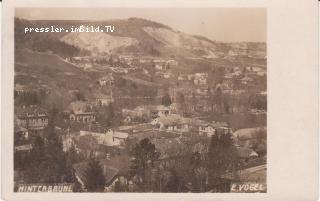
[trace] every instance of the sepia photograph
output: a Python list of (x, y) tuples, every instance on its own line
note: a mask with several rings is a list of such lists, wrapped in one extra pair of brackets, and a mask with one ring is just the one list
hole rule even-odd
[(267, 193), (267, 61), (267, 8), (229, 8), (225, 7), (207, 8), (186, 7), (154, 8), (51, 8), (16, 7), (14, 15), (14, 115), (13, 122), (14, 158), (14, 192), (106, 193), (110, 192), (149, 193)]

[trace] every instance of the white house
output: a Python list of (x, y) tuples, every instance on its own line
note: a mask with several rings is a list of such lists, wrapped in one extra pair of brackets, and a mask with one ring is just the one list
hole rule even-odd
[(191, 119), (182, 117), (182, 116), (175, 114), (170, 114), (172, 115), (163, 116), (156, 118), (150, 123), (160, 130), (164, 130), (174, 132), (187, 132), (189, 131), (191, 127), (190, 126)]
[(112, 129), (109, 129), (104, 132), (98, 132), (81, 130), (80, 132), (80, 136), (90, 135), (94, 137), (97, 141), (99, 145), (100, 144), (108, 146), (119, 146), (124, 145), (125, 142), (128, 137), (128, 133), (116, 131)]

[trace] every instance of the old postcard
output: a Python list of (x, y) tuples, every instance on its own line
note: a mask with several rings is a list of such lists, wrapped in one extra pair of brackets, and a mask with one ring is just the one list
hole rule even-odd
[[(285, 91), (280, 96), (279, 89), (287, 90), (290, 98), (290, 90), (273, 84), (285, 82), (304, 76), (310, 83), (305, 84), (311, 94), (317, 94), (315, 70), (312, 66), (305, 66), (305, 76), (297, 71), (287, 72), (289, 77), (283, 76), (284, 69), (276, 63), (280, 59), (286, 61), (291, 54), (280, 57), (275, 52), (290, 51), (269, 39), (272, 25), (275, 16), (267, 10), (275, 5), (257, 2), (247, 6), (215, 5), (186, 1), (189, 6), (176, 2), (142, 4), (138, 1), (129, 6), (124, 2), (118, 1), (113, 4), (109, 2), (94, 7), (88, 6), (89, 2), (53, 3), (44, 4), (39, 1), (19, 1), (7, 4), (8, 30), (4, 36), (10, 50), (4, 59), (9, 65), (3, 65), (6, 89), (2, 94), (7, 98), (3, 106), (8, 112), (2, 133), (6, 135), (4, 152), (12, 162), (9, 169), (12, 175), (6, 179), (5, 190), (10, 200), (24, 200), (57, 196), (56, 199), (68, 199), (70, 194), (81, 199), (133, 199), (133, 195), (147, 196), (151, 199), (159, 199), (163, 196), (175, 200), (190, 200), (202, 196), (209, 200), (220, 199), (237, 199), (243, 195), (258, 199), (270, 199), (270, 195), (281, 196), (274, 191), (275, 187), (295, 184), (273, 177), (269, 183), (269, 174), (276, 175), (268, 169), (278, 162), (269, 157), (276, 157), (275, 151), (294, 155), (292, 144), (298, 143), (298, 139), (289, 136), (299, 135), (300, 129), (305, 128), (304, 138), (316, 137), (316, 118), (313, 111), (307, 109), (301, 113), (310, 124), (295, 128), (279, 127), (279, 123), (291, 119), (282, 119), (277, 108), (282, 107), (284, 115), (293, 118), (297, 115), (289, 102), (286, 106)], [(315, 166), (306, 168), (316, 169), (316, 152), (303, 157)], [(280, 149), (272, 147), (278, 145), (269, 139), (281, 141), (289, 137)], [(316, 144), (305, 142), (306, 147), (315, 150)], [(306, 175), (305, 181), (298, 176), (295, 181), (304, 183), (310, 179)], [(309, 62), (315, 62), (316, 56), (307, 58)], [(296, 93), (298, 100), (289, 100), (303, 105)], [(318, 107), (315, 103), (309, 105), (310, 109)], [(309, 188), (310, 192), (316, 192), (315, 188)], [(6, 44), (1, 51), (7, 51)], [(301, 143), (296, 150), (302, 150)], [(220, 197), (223, 192), (226, 198)]]

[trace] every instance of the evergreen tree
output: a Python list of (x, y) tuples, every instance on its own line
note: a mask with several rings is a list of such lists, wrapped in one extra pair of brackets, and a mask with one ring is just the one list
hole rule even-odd
[(156, 151), (154, 143), (153, 145), (148, 138), (144, 138), (138, 144), (137, 143), (133, 149), (133, 155), (134, 159), (132, 160), (131, 173), (140, 175), (144, 180), (145, 178), (145, 171), (147, 167), (148, 163), (149, 164), (153, 167), (155, 161), (159, 159), (160, 155), (160, 153)]
[[(71, 170), (73, 169), (72, 165), (80, 161), (81, 161), (82, 158), (80, 154), (78, 154), (74, 145), (73, 144), (67, 152), (66, 155), (66, 166), (67, 170)], [(66, 175), (66, 182), (74, 182), (77, 180), (74, 177), (73, 173), (68, 171), (69, 174)]]
[(229, 134), (217, 134), (211, 137), (211, 143), (209, 149), (207, 164), (207, 168), (208, 167), (211, 184), (217, 184), (220, 179), (222, 175), (226, 174), (228, 172), (234, 171), (237, 163), (238, 161), (238, 157), (233, 141), (231, 137), (231, 133), (227, 133)]
[(85, 185), (87, 189), (88, 192), (101, 192), (104, 190), (105, 182), (105, 177), (103, 174), (103, 170), (98, 160), (91, 156), (87, 165), (87, 169), (85, 171)]
[(44, 164), (45, 162), (47, 177), (48, 182), (63, 182), (66, 177), (70, 176), (71, 172), (71, 169), (67, 169), (66, 159), (65, 154), (63, 151), (63, 146), (61, 137), (59, 136), (58, 135), (55, 131), (54, 125), (50, 124), (46, 130), (46, 142), (45, 159)]
[(53, 108), (50, 112), (50, 119), (48, 127), (44, 131), (44, 137), (37, 136), (33, 143), (33, 147), (30, 154), (30, 166), (26, 167), (27, 179), (31, 182), (44, 182), (57, 183), (65, 181), (66, 176), (72, 174), (71, 169), (66, 168), (66, 160), (61, 139), (55, 131), (54, 122), (58, 113), (56, 109)]
[(25, 178), (24, 178), (26, 182), (30, 183), (42, 181), (45, 177), (43, 169), (44, 170), (45, 169), (44, 165), (45, 157), (45, 146), (44, 141), (40, 136), (36, 136), (32, 144), (32, 149), (30, 153), (30, 160), (29, 164), (25, 166)]
[(162, 104), (166, 106), (170, 106), (172, 102), (170, 97), (168, 93), (166, 93), (162, 98)]

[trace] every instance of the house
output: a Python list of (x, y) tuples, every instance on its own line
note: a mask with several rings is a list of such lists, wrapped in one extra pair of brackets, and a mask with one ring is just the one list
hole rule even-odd
[(147, 107), (150, 109), (151, 115), (153, 117), (159, 117), (166, 116), (171, 114), (171, 111), (169, 107), (163, 105), (159, 105), (153, 106), (151, 105)]
[(14, 151), (17, 152), (30, 152), (32, 149), (32, 144), (26, 144), (22, 145), (19, 145), (14, 147)]
[[(102, 167), (103, 173), (104, 178), (105, 176), (105, 183), (104, 190), (105, 192), (109, 192), (113, 190), (115, 186), (115, 182), (119, 179), (118, 175), (119, 171), (118, 169), (113, 167), (106, 164), (105, 164), (104, 160), (99, 160), (99, 162)], [(85, 176), (88, 166), (88, 162), (80, 162), (82, 163), (77, 163), (73, 165), (73, 168), (75, 172), (75, 176), (77, 180), (81, 185), (82, 189), (86, 189), (86, 176)]]
[(227, 89), (224, 89), (221, 91), (225, 94), (234, 95), (232, 96), (237, 96), (245, 93), (246, 91), (243, 89), (235, 89), (225, 88)]
[(240, 129), (234, 132), (233, 135), (234, 138), (240, 140), (245, 140), (256, 139), (258, 134), (259, 135), (265, 133), (266, 133), (266, 127), (257, 127), (253, 128), (248, 128)]
[(153, 125), (160, 130), (163, 130), (171, 132), (177, 132), (181, 133), (190, 131), (190, 127), (191, 119), (182, 117), (182, 116), (175, 114), (170, 114), (172, 115), (162, 116), (161, 116), (153, 120), (151, 123)]
[(184, 74), (182, 74), (178, 76), (178, 80), (180, 81), (184, 81), (188, 79), (188, 76)]
[(122, 121), (124, 124), (130, 124), (132, 121), (131, 115), (130, 117), (129, 115), (125, 117)]
[(145, 106), (137, 106), (137, 107), (131, 110), (132, 109), (125, 109), (127, 108), (122, 109), (122, 116), (126, 117), (129, 116), (132, 118), (150, 118), (150, 110)]
[(213, 108), (213, 107), (209, 101), (205, 100), (200, 100), (196, 102), (194, 106), (195, 110), (195, 111), (206, 112), (211, 112)]
[(172, 60), (168, 60), (166, 63), (166, 65), (173, 66), (178, 66), (178, 62), (174, 60), (170, 59)]
[(239, 155), (240, 159), (244, 159), (247, 160), (251, 158), (254, 158), (259, 156), (258, 153), (253, 150), (252, 149), (238, 146), (236, 147), (237, 151), (238, 155)]
[(133, 63), (135, 59), (134, 55), (120, 55), (119, 58), (122, 63), (125, 63), (129, 65), (133, 64)]
[(77, 147), (77, 142), (76, 137), (75, 137), (68, 135), (67, 136), (63, 135), (62, 138), (63, 151), (66, 152), (69, 150), (70, 150), (71, 147), (74, 147), (75, 148), (78, 153), (79, 151), (79, 149)]
[(14, 131), (17, 135), (20, 140), (28, 140), (29, 138), (29, 134), (28, 129), (21, 127), (16, 128), (16, 126), (14, 130)]
[(207, 84), (208, 74), (206, 73), (195, 73), (194, 77), (194, 81), (193, 79), (195, 85), (205, 85)]
[(182, 109), (182, 105), (180, 103), (176, 102), (172, 103), (169, 107), (171, 112), (174, 113), (179, 113)]
[(155, 69), (160, 70), (164, 70), (165, 66), (164, 68), (164, 64), (155, 64), (154, 68), (155, 66)]
[(91, 123), (95, 121), (96, 117), (96, 113), (92, 112), (83, 112), (85, 113), (70, 114), (70, 119), (71, 121), (75, 121), (85, 123)]
[(14, 90), (18, 95), (26, 92), (29, 91), (28, 87), (26, 85), (16, 84), (15, 83)]
[(69, 114), (69, 118), (71, 121), (75, 121), (84, 123), (85, 124), (94, 122), (96, 119), (96, 113), (92, 111), (92, 106), (88, 103), (84, 101), (74, 101), (76, 102), (72, 102), (68, 107), (67, 111)]
[(170, 78), (175, 76), (171, 73), (164, 73), (163, 76), (165, 79), (169, 79)]
[(109, 146), (122, 146), (125, 144), (126, 140), (128, 137), (128, 133), (116, 131), (112, 129), (108, 129), (103, 132), (95, 131), (80, 130), (80, 136), (87, 136), (87, 135), (91, 136), (96, 139), (98, 145), (99, 144)]
[(253, 81), (253, 79), (249, 77), (244, 77), (240, 79), (241, 83), (245, 85), (248, 84)]
[(197, 94), (202, 95), (208, 95), (209, 90), (208, 87), (209, 86), (203, 85), (198, 87), (197, 86), (196, 92)]
[(114, 84), (114, 78), (112, 74), (113, 73), (109, 73), (109, 74), (105, 76), (100, 78), (98, 81), (99, 85), (102, 86), (113, 86)]
[(30, 107), (26, 107), (18, 108), (16, 110), (16, 122), (18, 126), (26, 129), (33, 130), (41, 130), (45, 128), (48, 124), (48, 116), (46, 110), (43, 109), (37, 106), (28, 106)]
[(187, 74), (187, 78), (190, 82), (193, 78), (194, 80), (195, 75), (193, 74)]
[(199, 135), (201, 136), (205, 135), (209, 137), (210, 137), (217, 134), (225, 134), (232, 133), (232, 131), (230, 127), (229, 129), (227, 123), (223, 122), (216, 122), (214, 121), (210, 123), (207, 123), (203, 121), (198, 121), (198, 127)]
[(95, 105), (100, 106), (107, 106), (112, 103), (114, 102), (114, 100), (112, 96), (112, 92), (110, 95), (106, 95), (101, 93), (98, 93), (94, 95), (94, 101)]
[(142, 106), (138, 106), (132, 110), (128, 109), (122, 109), (122, 115), (126, 117), (127, 116), (134, 118), (138, 117), (139, 118), (151, 118), (153, 119), (162, 116), (170, 115), (171, 113), (171, 108), (163, 105), (144, 105)]

